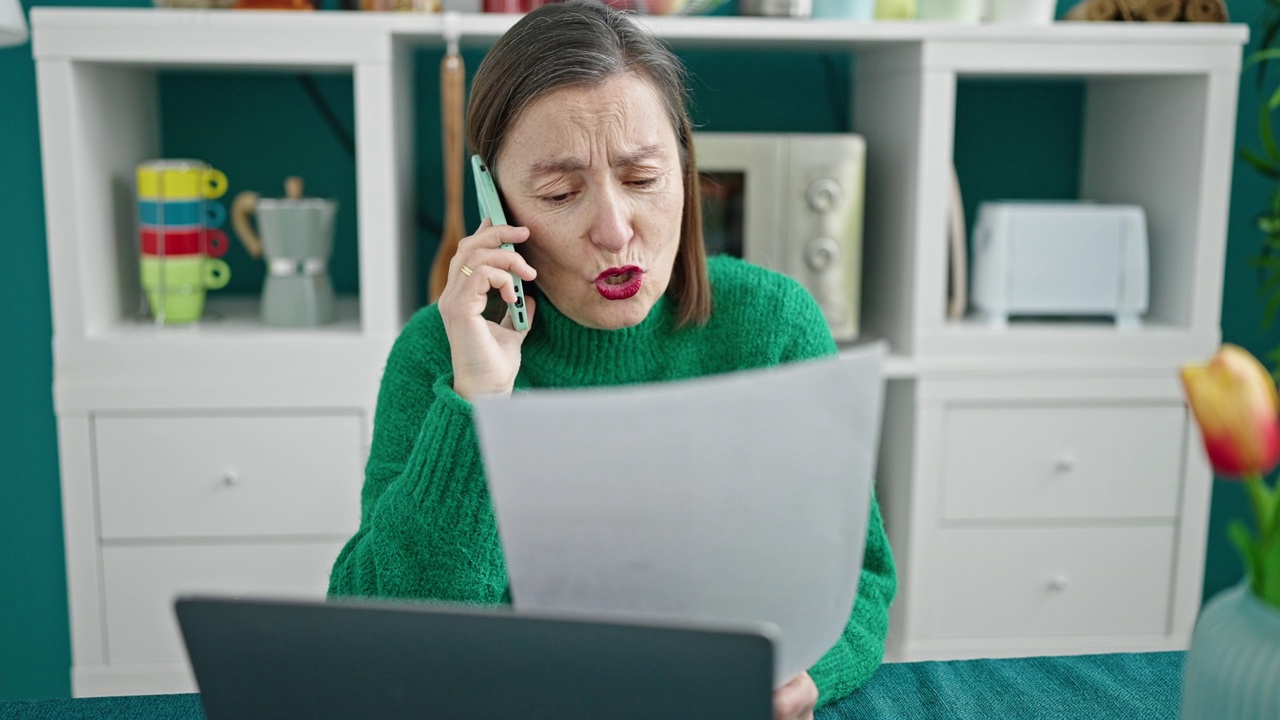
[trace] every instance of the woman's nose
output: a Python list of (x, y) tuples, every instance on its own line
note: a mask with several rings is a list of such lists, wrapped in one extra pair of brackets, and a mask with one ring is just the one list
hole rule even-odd
[(633, 234), (630, 212), (623, 198), (615, 190), (609, 189), (597, 194), (590, 232), (590, 238), (593, 243), (609, 251), (618, 251), (624, 248), (630, 240)]

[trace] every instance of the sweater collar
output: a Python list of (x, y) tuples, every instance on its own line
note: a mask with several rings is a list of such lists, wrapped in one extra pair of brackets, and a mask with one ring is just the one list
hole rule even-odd
[(673, 325), (674, 319), (671, 314), (672, 303), (665, 294), (658, 299), (644, 320), (634, 326), (613, 330), (592, 329), (579, 324), (565, 315), (543, 294), (536, 295), (537, 308), (525, 349), (534, 349), (545, 369), (560, 368), (569, 375), (554, 380), (571, 384), (610, 384), (629, 381), (625, 378), (634, 371), (642, 373), (660, 354), (659, 344), (655, 340), (664, 329)]

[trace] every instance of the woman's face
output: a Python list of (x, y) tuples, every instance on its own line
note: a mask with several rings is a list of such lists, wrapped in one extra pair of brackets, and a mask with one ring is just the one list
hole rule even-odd
[(537, 274), (537, 286), (561, 312), (581, 325), (599, 329), (616, 329), (639, 324), (668, 287), (679, 244), (684, 197), (683, 178), (676, 137), (661, 100), (649, 83), (638, 75), (628, 73), (614, 77), (597, 86), (565, 88), (546, 95), (527, 107), (509, 132), (494, 169), (512, 224), (529, 227), (530, 236), (520, 249)]

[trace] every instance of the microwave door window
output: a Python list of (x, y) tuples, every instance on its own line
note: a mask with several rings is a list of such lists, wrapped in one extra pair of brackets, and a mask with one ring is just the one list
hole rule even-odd
[(700, 173), (700, 182), (702, 201), (702, 218), (704, 241), (708, 257), (724, 253), (739, 258), (744, 258), (745, 176), (744, 172), (727, 172), (705, 171)]

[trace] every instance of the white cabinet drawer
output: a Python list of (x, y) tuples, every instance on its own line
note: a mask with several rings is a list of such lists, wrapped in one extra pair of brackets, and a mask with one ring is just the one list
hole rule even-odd
[(952, 529), (939, 532), (939, 569), (932, 596), (925, 601), (932, 606), (932, 638), (948, 638), (1152, 635), (1167, 634), (1174, 555), (1174, 527), (1131, 528)]
[(110, 664), (185, 662), (186, 656), (172, 607), (175, 596), (190, 593), (238, 594), (322, 599), (326, 594), (330, 571), (344, 543), (336, 541), (320, 543), (231, 544), (214, 546), (109, 546), (102, 549), (107, 653)]
[(957, 405), (946, 409), (942, 491), (942, 514), (945, 519), (1110, 518), (1175, 518), (1181, 484), (1183, 449), (1187, 416), (1182, 405), (976, 406)]
[(350, 535), (358, 528), (363, 461), (361, 415), (355, 413), (335, 415), (261, 416), (108, 416), (94, 418), (94, 428), (102, 537), (108, 539), (180, 537), (267, 536), (317, 534)]

